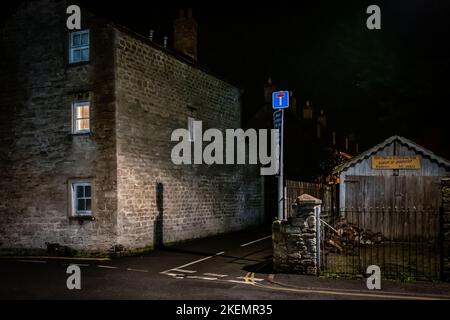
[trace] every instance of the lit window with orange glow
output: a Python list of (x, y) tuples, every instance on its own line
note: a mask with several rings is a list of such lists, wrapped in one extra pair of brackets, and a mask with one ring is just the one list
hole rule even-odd
[(73, 109), (74, 117), (73, 115), (74, 120), (73, 127), (73, 133), (78, 134), (89, 133), (90, 131), (90, 103), (88, 102), (80, 102), (78, 103), (74, 103)]

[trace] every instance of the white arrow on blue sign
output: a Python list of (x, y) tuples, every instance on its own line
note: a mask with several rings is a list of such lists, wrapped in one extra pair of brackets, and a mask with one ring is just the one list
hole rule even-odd
[(282, 109), (289, 108), (289, 92), (287, 91), (282, 91), (278, 92), (274, 92), (273, 95), (273, 109)]

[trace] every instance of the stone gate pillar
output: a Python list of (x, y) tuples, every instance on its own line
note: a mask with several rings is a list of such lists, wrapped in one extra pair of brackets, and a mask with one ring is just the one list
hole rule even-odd
[(275, 221), (273, 224), (273, 250), (274, 268), (276, 272), (305, 274), (310, 275), (318, 275), (320, 270), (319, 235), (320, 217), (316, 209), (321, 207), (322, 201), (306, 194), (299, 197), (293, 205), (294, 209), (293, 216), (286, 221)]
[(442, 260), (441, 270), (442, 276), (444, 281), (450, 281), (450, 177), (442, 178), (442, 216), (441, 216), (442, 246), (441, 254), (442, 254), (441, 260)]

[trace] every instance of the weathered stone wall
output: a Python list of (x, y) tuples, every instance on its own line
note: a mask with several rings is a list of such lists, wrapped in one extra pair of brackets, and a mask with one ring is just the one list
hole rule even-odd
[(312, 275), (317, 275), (319, 270), (318, 259), (319, 253), (317, 249), (317, 227), (316, 214), (314, 208), (321, 205), (321, 201), (308, 195), (303, 195), (296, 200), (293, 216), (286, 221), (275, 221), (273, 224), (273, 244), (274, 268), (276, 272), (293, 273)]
[(442, 241), (442, 259), (443, 263), (442, 268), (442, 274), (445, 281), (450, 281), (450, 177), (442, 179)]
[(188, 127), (188, 116), (203, 121), (203, 130), (210, 128), (224, 129), (241, 128), (240, 94), (238, 89), (165, 51), (146, 40), (121, 30), (118, 34), (116, 55), (117, 81), (117, 143), (118, 167), (119, 242), (128, 248), (153, 246), (157, 243), (169, 243), (212, 235), (245, 228), (260, 223), (263, 212), (261, 207), (262, 185), (258, 167), (221, 165), (221, 166), (192, 165), (175, 166), (171, 160), (171, 150), (177, 143), (171, 141), (171, 134), (175, 129)]
[[(262, 186), (258, 167), (230, 166), (174, 166), (170, 160), (171, 150), (175, 144), (170, 141), (172, 131), (178, 128), (187, 128), (188, 116), (204, 121), (204, 129), (211, 127), (222, 129), (241, 127), (240, 95), (238, 89), (134, 35), (115, 27), (83, 10), (82, 27), (91, 30), (91, 62), (75, 66), (68, 64), (68, 31), (66, 27), (66, 0), (41, 0), (24, 3), (0, 30), (0, 106), (2, 113), (0, 122), (0, 249), (45, 249), (47, 241), (84, 251), (107, 251), (121, 243), (128, 249), (151, 247), (163, 241), (167, 243), (206, 236), (239, 229), (258, 224), (262, 217)], [(93, 211), (95, 220), (81, 222), (69, 219), (68, 179), (91, 179), (93, 183)], [(72, 105), (74, 94), (91, 91), (91, 135), (72, 136)]]
[[(114, 244), (116, 231), (116, 175), (112, 174), (116, 169), (115, 145), (113, 47), (114, 29), (93, 17), (84, 10), (82, 20), (83, 28), (91, 28), (92, 34), (91, 63), (83, 65), (68, 66), (68, 31), (66, 27), (66, 1), (43, 0), (24, 2), (19, 9), (0, 29), (0, 109), (0, 249), (44, 249), (46, 241), (89, 251), (107, 250)], [(96, 220), (81, 224), (77, 221), (71, 221), (68, 216), (68, 178), (93, 178), (95, 201), (93, 207)], [(71, 131), (73, 94), (86, 91), (93, 92), (92, 116), (92, 134), (83, 136), (72, 136)]]

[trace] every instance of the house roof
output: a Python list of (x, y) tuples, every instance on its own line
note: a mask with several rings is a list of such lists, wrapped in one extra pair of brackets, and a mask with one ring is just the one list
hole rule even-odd
[[(226, 77), (215, 72), (206, 66), (170, 48), (165, 48), (162, 44), (158, 44), (156, 41), (152, 41), (140, 33), (126, 25), (122, 24), (114, 17), (112, 15), (99, 10), (94, 9), (88, 5), (89, 1), (74, 0), (73, 3), (78, 5), (85, 10), (94, 16), (103, 20), (118, 30), (141, 41), (147, 45), (186, 64), (231, 86), (242, 91), (238, 84)], [(24, 5), (29, 5), (29, 1), (21, 1), (13, 6), (11, 5), (8, 11), (9, 17), (5, 16), (6, 20), (11, 17), (13, 13), (21, 10)], [(4, 21), (0, 20), (0, 29), (3, 27)]]
[(336, 168), (335, 167), (334, 173), (338, 173), (343, 171), (369, 158), (373, 155), (387, 146), (395, 142), (399, 142), (404, 145), (429, 158), (441, 165), (449, 169), (450, 169), (450, 161), (438, 156), (431, 151), (417, 144), (410, 140), (400, 136), (396, 135), (389, 138), (377, 145), (355, 157), (351, 160)]

